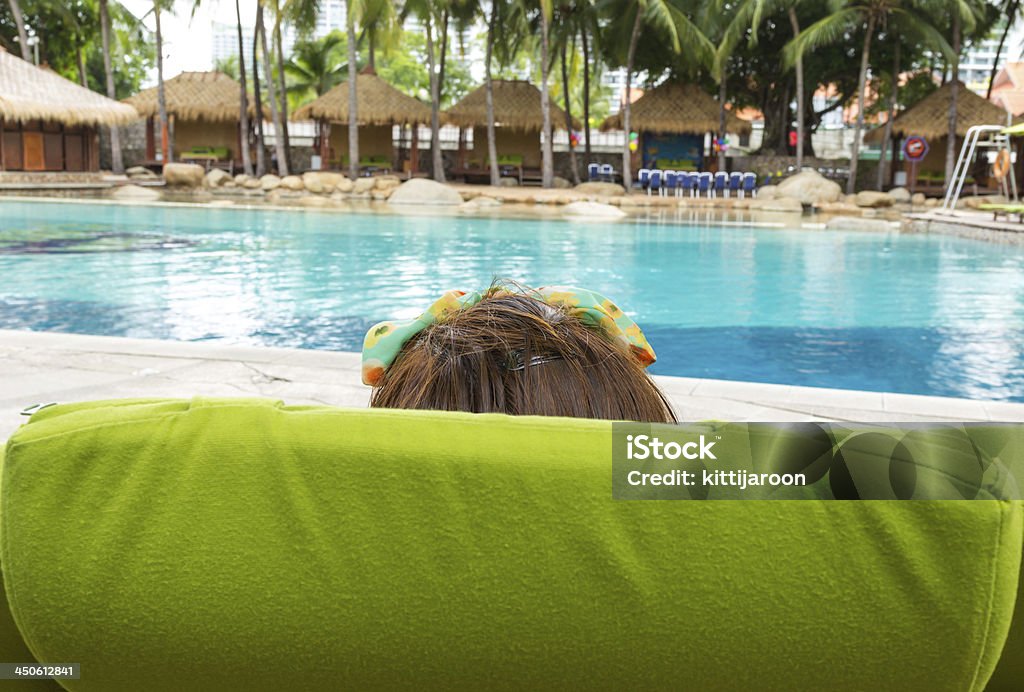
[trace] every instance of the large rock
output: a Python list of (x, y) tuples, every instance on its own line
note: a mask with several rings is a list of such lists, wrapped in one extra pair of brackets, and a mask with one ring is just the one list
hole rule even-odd
[(353, 191), (354, 185), (352, 181), (346, 177), (342, 180), (335, 186), (335, 190), (340, 193), (349, 193)]
[(779, 197), (772, 199), (764, 199), (758, 198), (752, 201), (749, 208), (762, 211), (803, 213), (803, 206), (799, 200), (791, 197)]
[(154, 201), (161, 198), (161, 193), (153, 189), (129, 184), (117, 188), (111, 195), (112, 198), (123, 201)]
[(858, 207), (873, 208), (879, 208), (892, 206), (895, 201), (893, 197), (886, 193), (875, 191), (862, 191), (857, 193), (855, 199), (855, 203)]
[(156, 179), (158, 176), (151, 170), (142, 166), (129, 167), (125, 172), (126, 176), (131, 179)]
[(805, 205), (838, 201), (842, 193), (840, 185), (827, 179), (817, 172), (812, 170), (804, 170), (782, 181), (777, 187), (777, 196), (794, 199)]
[(270, 191), (275, 189), (281, 185), (281, 178), (272, 174), (265, 174), (260, 180), (261, 188), (265, 191)]
[(568, 180), (559, 176), (554, 176), (552, 180), (552, 187), (558, 189), (568, 189), (573, 187), (572, 183)]
[(863, 216), (864, 210), (856, 205), (843, 202), (831, 202), (816, 205), (815, 209), (821, 213)]
[(253, 177), (249, 177), (243, 184), (243, 187), (247, 189), (254, 190), (259, 190), (262, 186), (261, 179)]
[(889, 196), (893, 198), (894, 202), (899, 203), (911, 203), (911, 193), (904, 187), (895, 187), (888, 191)]
[(575, 187), (575, 190), (583, 194), (598, 196), (617, 196), (622, 195), (624, 191), (624, 187), (618, 184), (606, 182), (585, 182)]
[(923, 193), (917, 192), (919, 193), (914, 193), (911, 197), (911, 201), (912, 205), (917, 206), (924, 206), (926, 202), (926, 197)]
[(765, 185), (757, 190), (757, 199), (770, 200), (775, 199), (778, 195), (778, 187), (774, 185)]
[(373, 190), (376, 184), (374, 178), (368, 178), (362, 177), (357, 179), (353, 183), (353, 192), (357, 194), (369, 192)]
[(233, 181), (230, 175), (222, 169), (216, 169), (216, 168), (209, 171), (204, 178), (204, 184), (208, 187), (220, 187), (228, 183)]
[(397, 176), (391, 175), (385, 175), (381, 176), (374, 177), (375, 184), (374, 189), (383, 191), (388, 190), (392, 190), (400, 185), (401, 181)]
[(290, 175), (282, 178), (280, 187), (293, 191), (300, 191), (304, 190), (304, 184), (302, 178), (296, 175)]
[(578, 219), (609, 220), (615, 220), (623, 218), (628, 215), (617, 207), (608, 204), (580, 201), (582, 202), (573, 202), (565, 205), (563, 211), (565, 215)]
[(164, 165), (163, 170), (163, 176), (167, 184), (171, 186), (192, 187), (200, 187), (203, 183), (205, 172), (203, 167), (197, 164), (172, 162)]
[(322, 171), (308, 171), (303, 174), (302, 179), (306, 190), (316, 193), (330, 192), (334, 190), (340, 182), (346, 179), (346, 176), (338, 172)]
[(401, 184), (388, 199), (388, 204), (395, 205), (444, 205), (457, 206), (463, 203), (462, 197), (457, 191), (450, 187), (432, 180), (421, 178), (415, 178)]

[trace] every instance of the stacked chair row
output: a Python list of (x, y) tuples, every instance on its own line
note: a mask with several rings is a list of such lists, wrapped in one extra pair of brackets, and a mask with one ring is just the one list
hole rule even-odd
[(713, 174), (709, 172), (693, 172), (652, 169), (641, 169), (638, 173), (640, 186), (650, 195), (683, 197), (687, 194), (691, 197), (705, 196), (711, 198), (720, 196), (727, 197), (734, 193), (739, 197), (745, 197), (747, 192), (756, 197), (757, 175), (751, 172), (720, 172)]
[(615, 182), (617, 175), (611, 164), (604, 164), (592, 163), (587, 166), (588, 176), (588, 181), (593, 182), (597, 181), (602, 182)]

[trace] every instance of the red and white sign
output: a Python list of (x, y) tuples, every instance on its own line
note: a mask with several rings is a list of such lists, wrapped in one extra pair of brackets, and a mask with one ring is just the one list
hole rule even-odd
[(911, 136), (906, 139), (903, 146), (903, 150), (906, 160), (913, 162), (918, 162), (924, 159), (927, 155), (929, 151), (929, 146), (925, 138), (918, 136)]

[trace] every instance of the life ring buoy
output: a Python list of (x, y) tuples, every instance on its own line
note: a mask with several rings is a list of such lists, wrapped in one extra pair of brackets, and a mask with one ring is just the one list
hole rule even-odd
[(993, 165), (993, 172), (995, 176), (1000, 179), (1004, 179), (1009, 172), (1011, 164), (1011, 159), (1010, 152), (1005, 149), (1001, 149), (996, 156)]

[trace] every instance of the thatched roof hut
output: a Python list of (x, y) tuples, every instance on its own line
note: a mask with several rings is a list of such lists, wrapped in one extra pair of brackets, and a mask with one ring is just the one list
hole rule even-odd
[[(239, 120), (241, 84), (222, 72), (183, 72), (177, 76), (164, 82), (166, 106), (169, 115), (179, 120), (219, 122), (235, 122)], [(158, 115), (158, 102), (157, 87), (152, 87), (124, 100), (138, 111), (140, 115), (147, 118)], [(256, 116), (255, 105), (250, 98), (248, 111), (251, 118)], [(269, 111), (264, 107), (264, 118), (269, 118)]]
[(72, 126), (94, 126), (123, 124), (137, 119), (138, 115), (132, 107), (110, 99), (66, 79), (50, 70), (38, 67), (8, 53), (0, 47), (0, 120), (22, 123), (32, 120), (52, 121)]
[[(950, 107), (952, 82), (949, 82), (908, 109), (896, 116), (893, 122), (893, 137), (898, 138), (913, 135), (922, 136), (931, 141), (947, 137)], [(1006, 125), (1008, 116), (1007, 111), (973, 92), (960, 81), (957, 98), (957, 121), (956, 132), (959, 137), (965, 136), (969, 128), (975, 125)], [(865, 135), (864, 142), (881, 143), (884, 138), (884, 125), (872, 130)]]
[[(636, 131), (672, 134), (699, 134), (718, 131), (719, 126), (719, 103), (696, 85), (669, 81), (645, 92), (631, 107), (631, 128)], [(738, 134), (749, 134), (752, 128), (750, 122), (740, 119), (727, 109), (726, 114), (726, 131)], [(622, 129), (622, 111), (608, 118), (601, 124), (601, 131)]]
[[(543, 126), (540, 89), (528, 82), (519, 80), (493, 80), (493, 102), (496, 125), (512, 130), (525, 131), (540, 131)], [(458, 127), (485, 127), (487, 123), (486, 102), (486, 88), (483, 84), (446, 111), (447, 122)], [(566, 115), (564, 110), (549, 101), (550, 118), (553, 129), (564, 129)], [(577, 129), (582, 127), (581, 122), (574, 118), (571, 126)]]
[[(358, 125), (381, 125), (429, 123), (431, 119), (430, 106), (398, 90), (373, 73), (368, 71), (358, 74), (356, 81)], [(349, 82), (344, 81), (310, 103), (296, 110), (293, 117), (297, 120), (313, 119), (347, 123), (349, 116)]]

